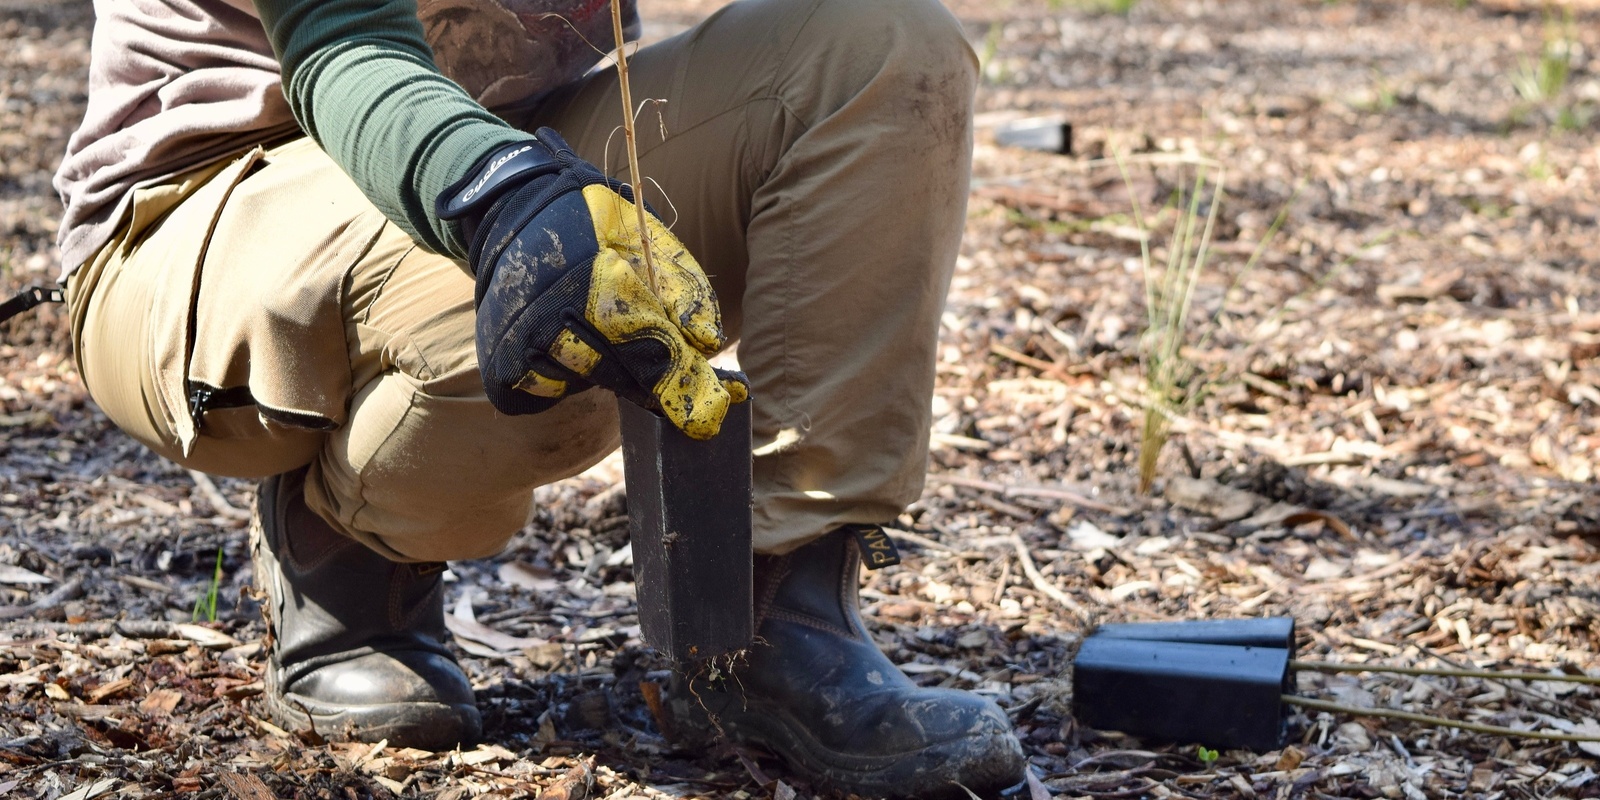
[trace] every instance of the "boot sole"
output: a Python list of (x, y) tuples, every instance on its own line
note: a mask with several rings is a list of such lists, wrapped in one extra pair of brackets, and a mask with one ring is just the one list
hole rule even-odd
[[(845, 790), (857, 794), (894, 800), (969, 800), (968, 789), (982, 796), (1016, 784), (1025, 762), (1020, 744), (1010, 731), (980, 731), (966, 737), (945, 741), (917, 750), (886, 756), (866, 756), (833, 750), (820, 743), (780, 710), (726, 707), (717, 720), (728, 740), (760, 744), (782, 757), (792, 769), (813, 783)], [(675, 734), (686, 743), (701, 746), (720, 739), (718, 729), (709, 722), (707, 711), (691, 698), (670, 698)]]

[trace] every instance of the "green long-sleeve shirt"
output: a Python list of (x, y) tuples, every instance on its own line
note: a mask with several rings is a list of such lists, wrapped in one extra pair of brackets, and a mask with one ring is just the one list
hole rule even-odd
[[(463, 260), (467, 248), (455, 226), (439, 219), (433, 212), (435, 198), (489, 151), (529, 137), (492, 114), (437, 69), (414, 0), (254, 0), (282, 70), (284, 91), (296, 120), (351, 177), (383, 213), (429, 249)], [(574, 11), (592, 16), (609, 11), (604, 1), (584, 3)]]

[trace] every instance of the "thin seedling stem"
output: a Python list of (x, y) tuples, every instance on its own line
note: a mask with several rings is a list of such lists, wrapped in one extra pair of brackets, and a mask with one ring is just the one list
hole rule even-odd
[(1506, 727), (1474, 723), (1392, 709), (1355, 707), (1316, 699), (1285, 694), (1280, 697), (1283, 703), (1309, 709), (1349, 715), (1398, 719), (1436, 727), (1456, 728), (1473, 732), (1504, 736), (1567, 742), (1592, 743), (1600, 742), (1600, 736), (1514, 729)]
[(635, 209), (639, 228), (640, 242), (647, 282), (653, 293), (659, 294), (656, 271), (651, 249), (642, 190), (641, 170), (639, 166), (631, 91), (622, 19), (621, 0), (614, 0), (610, 3), (617, 56), (617, 67), (623, 113), (623, 126), (628, 163), (630, 184), (633, 188)]
[(1360, 664), (1291, 660), (1290, 665), (1291, 669), (1306, 671), (1334, 673), (1352, 673), (1363, 672), (1423, 676), (1471, 678), (1505, 681), (1530, 681), (1575, 683), (1590, 685), (1600, 685), (1600, 677), (1584, 675), (1550, 674), (1512, 671), (1411, 667), (1392, 665)]
[[(1225, 198), (1225, 174), (1219, 168), (1205, 223), (1197, 248), (1193, 254), (1193, 266), (1180, 271), (1187, 279), (1179, 306), (1179, 314), (1175, 330), (1181, 333), (1186, 329), (1194, 295), (1200, 275), (1206, 266), (1219, 212)], [(1192, 230), (1205, 185), (1205, 173), (1197, 174), (1195, 195), (1191, 200), (1190, 227)], [(1170, 348), (1170, 355), (1177, 357), (1183, 337), (1177, 336)]]

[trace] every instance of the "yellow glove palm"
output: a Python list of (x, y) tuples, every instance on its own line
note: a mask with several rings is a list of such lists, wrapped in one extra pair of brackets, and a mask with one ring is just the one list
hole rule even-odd
[(628, 191), (573, 155), (555, 133), (541, 129), (536, 139), (493, 153), (440, 199), (443, 216), (465, 218), (473, 231), (469, 262), (477, 278), (478, 347), (486, 394), (505, 413), (537, 413), (569, 394), (598, 384), (641, 406), (658, 410), (689, 436), (703, 440), (717, 434), (729, 404), (748, 399), (748, 387), (742, 374), (714, 370), (705, 359), (724, 346), (717, 300), (706, 276), (685, 246), (650, 213), (646, 228), (655, 267), (654, 281), (647, 273), (635, 207), (617, 190)]
[[(654, 270), (654, 288), (650, 282), (633, 204), (604, 185), (594, 184), (583, 188), (599, 248), (591, 268), (590, 289), (584, 316), (593, 330), (613, 345), (651, 340), (665, 349), (666, 368), (649, 390), (665, 416), (692, 438), (705, 439), (716, 434), (729, 404), (745, 401), (748, 387), (738, 378), (719, 376), (706, 360), (724, 345), (717, 300), (704, 272), (682, 243), (652, 214), (645, 215)], [(582, 377), (590, 377), (606, 357), (570, 329), (558, 336), (549, 353), (553, 360)], [(530, 369), (535, 384), (548, 377)]]

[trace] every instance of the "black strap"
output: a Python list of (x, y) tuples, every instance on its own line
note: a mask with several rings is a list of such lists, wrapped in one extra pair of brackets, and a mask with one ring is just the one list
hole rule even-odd
[(871, 525), (852, 525), (847, 527), (856, 537), (862, 560), (868, 571), (901, 563), (899, 552), (893, 541), (888, 534), (881, 526)]
[(0, 305), (0, 324), (39, 305), (47, 303), (64, 303), (64, 292), (59, 288), (49, 288), (38, 286), (29, 286)]

